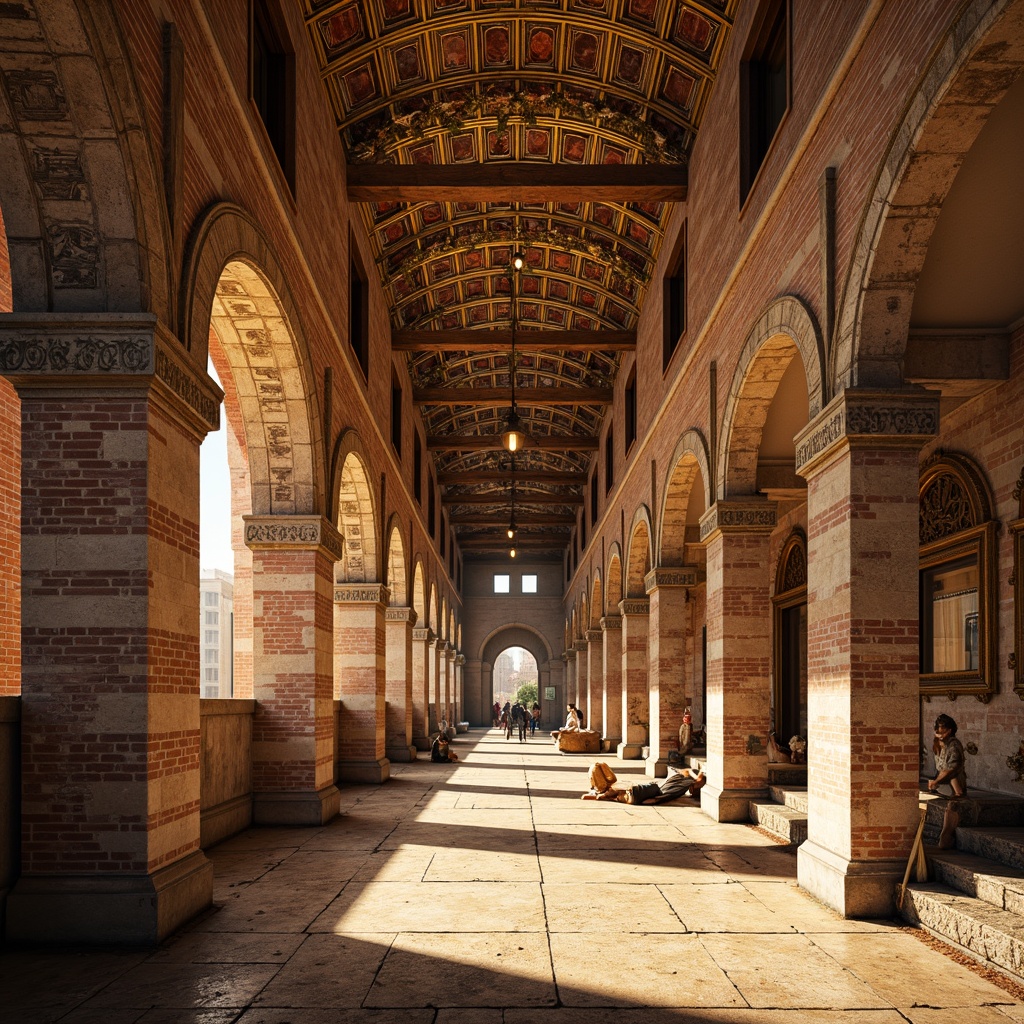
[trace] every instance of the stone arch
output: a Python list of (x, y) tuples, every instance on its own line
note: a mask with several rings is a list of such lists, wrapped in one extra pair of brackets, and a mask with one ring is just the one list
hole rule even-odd
[(634, 514), (629, 535), (630, 539), (626, 565), (625, 598), (641, 598), (646, 596), (644, 578), (652, 567), (652, 554), (651, 545), (653, 533), (649, 508), (645, 505), (641, 505)]
[(376, 513), (372, 487), (360, 445), (354, 431), (346, 431), (339, 440), (343, 457), (338, 457), (336, 525), (343, 539), (344, 553), (342, 560), (336, 565), (336, 579), (340, 582), (377, 582), (381, 576), (378, 562)]
[(439, 636), (438, 623), (438, 612), (436, 584), (431, 583), (429, 594), (428, 611), (427, 626), (434, 632), (435, 636)]
[[(272, 515), (313, 514), (322, 506), (323, 461), (314, 426), (318, 421), (313, 387), (305, 369), (310, 361), (294, 331), (295, 322), (287, 312), (283, 300), (260, 266), (243, 257), (223, 263), (207, 313), (206, 338), (213, 332), (220, 346), (210, 354), (226, 389), (226, 411), (239, 444), (244, 453), (254, 513)], [(204, 370), (209, 341), (202, 348)]]
[(442, 596), (441, 603), (441, 609), (439, 623), (439, 634), (442, 639), (449, 640), (448, 623), (448, 611), (447, 596)]
[(619, 602), (624, 598), (622, 583), (622, 559), (621, 550), (617, 542), (613, 542), (609, 550), (607, 578), (605, 593), (606, 610), (608, 615), (617, 615)]
[(589, 584), (585, 579), (580, 597), (579, 606), (579, 614), (577, 619), (578, 627), (578, 632), (577, 639), (583, 639), (586, 631), (590, 626), (590, 617), (588, 596)]
[(808, 399), (808, 420), (821, 410), (823, 399), (823, 367), (824, 351), (819, 327), (809, 309), (795, 296), (784, 296), (769, 305), (748, 334), (736, 367), (723, 417), (723, 426), (718, 455), (717, 499), (756, 492), (758, 455), (768, 411), (780, 383), (793, 358), (799, 356), (803, 367)]
[(425, 577), (422, 556), (416, 556), (412, 592), (413, 607), (417, 616), (415, 627), (424, 628), (426, 624), (426, 613), (427, 609)]
[(594, 578), (591, 588), (590, 617), (588, 625), (588, 629), (596, 629), (600, 628), (600, 619), (603, 614), (602, 581), (600, 569), (595, 569)]
[(894, 131), (861, 220), (838, 311), (836, 336), (828, 368), (833, 395), (848, 386), (898, 387), (903, 384), (903, 363), (916, 287), (942, 206), (965, 156), (998, 103), (1024, 67), (1024, 1), (1015, 0), (971, 0), (950, 27), (929, 66), (922, 71), (918, 90), (909, 100), (903, 120)]
[(528, 650), (535, 658), (539, 667), (552, 660), (553, 653), (545, 637), (534, 627), (524, 623), (512, 622), (497, 627), (484, 636), (478, 648), (478, 659), (492, 665), (500, 653), (509, 647), (518, 646)]
[[(659, 538), (656, 546), (658, 566), (676, 566), (685, 564), (686, 527), (688, 523), (695, 526), (694, 513), (700, 514), (708, 509), (711, 503), (710, 484), (710, 460), (707, 441), (697, 428), (690, 428), (680, 438), (673, 453), (663, 492), (662, 510), (659, 519)], [(696, 497), (702, 498), (703, 508), (695, 509), (693, 503)]]
[[(13, 307), (16, 312), (76, 311), (115, 312), (153, 311), (173, 327), (172, 276), (174, 267), (162, 184), (145, 141), (135, 144), (142, 132), (126, 130), (147, 122), (120, 27), (121, 20), (108, 0), (85, 4), (67, 0), (46, 0), (44, 15), (38, 14), (39, 0), (21, 0), (25, 16), (0, 18), (0, 48), (8, 57), (4, 67), (9, 115), (0, 120), (0, 147), (7, 156), (0, 179), (0, 209), (19, 212), (10, 249)], [(59, 38), (51, 38), (49, 30), (59, 27)], [(45, 135), (39, 135), (40, 122), (45, 122)]]
[(409, 592), (407, 563), (397, 514), (393, 514), (389, 522), (388, 530), (387, 565), (386, 585), (390, 593), (389, 604), (398, 607), (408, 607)]

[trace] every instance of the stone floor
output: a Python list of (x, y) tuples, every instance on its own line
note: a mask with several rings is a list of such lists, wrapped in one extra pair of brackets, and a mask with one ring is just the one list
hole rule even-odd
[[(30, 952), (9, 950), (0, 954), (0, 1020), (12, 1024), (59, 1021), (77, 1024), (365, 1024), (665, 1024), (669, 1022), (913, 1024), (1024, 1022), (1024, 1007), (1006, 991), (927, 945), (894, 921), (844, 921), (795, 887), (796, 856), (749, 826), (715, 824), (690, 797), (661, 807), (579, 801), (592, 757), (559, 755), (545, 735), (521, 745), (493, 730), (459, 735), (459, 764), (397, 764), (386, 787), (345, 787), (342, 817), (319, 829), (266, 828), (249, 831), (209, 851), (216, 870), (215, 908), (155, 950)], [(606, 758), (625, 783), (641, 776), (640, 765)]]

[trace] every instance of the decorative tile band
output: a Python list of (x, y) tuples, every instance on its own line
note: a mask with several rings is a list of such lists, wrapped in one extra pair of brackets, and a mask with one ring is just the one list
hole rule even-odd
[(340, 585), (336, 584), (334, 590), (334, 601), (342, 603), (371, 603), (386, 604), (389, 597), (389, 589), (380, 584), (348, 584)]

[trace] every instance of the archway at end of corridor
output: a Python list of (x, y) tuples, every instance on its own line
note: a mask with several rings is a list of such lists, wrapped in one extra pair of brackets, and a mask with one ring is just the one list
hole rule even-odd
[(520, 646), (510, 646), (500, 653), (492, 666), (491, 681), (492, 705), (503, 707), (508, 702), (524, 703), (527, 708), (532, 708), (534, 704), (539, 702), (539, 691), (538, 687), (539, 671), (537, 660), (529, 650)]
[(542, 636), (524, 624), (510, 624), (496, 630), (480, 647), (480, 695), (483, 714), (481, 724), (491, 725), (494, 702), (504, 707), (505, 702), (525, 697), (530, 708), (536, 700), (541, 710), (541, 724), (562, 722), (564, 691), (560, 661), (555, 666), (553, 653)]

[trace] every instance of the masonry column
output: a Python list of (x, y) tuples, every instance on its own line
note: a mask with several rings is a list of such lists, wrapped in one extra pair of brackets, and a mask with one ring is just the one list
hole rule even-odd
[(216, 427), (221, 392), (155, 317), (141, 314), (7, 314), (0, 318), (0, 362), (21, 400), (21, 872), (7, 899), (7, 939), (21, 943), (155, 943), (211, 904), (213, 869), (200, 849), (199, 590), (199, 442)]
[(589, 708), (587, 706), (587, 682), (588, 676), (587, 661), (588, 645), (586, 640), (578, 640), (574, 643), (575, 661), (575, 685), (576, 693), (575, 704), (584, 712), (585, 727), (590, 728)]
[(603, 670), (603, 727), (602, 750), (606, 751), (616, 750), (622, 741), (622, 621), (619, 615), (603, 616), (600, 620), (603, 643), (603, 654), (602, 658)]
[[(485, 728), (490, 726), (492, 716), (491, 707), (493, 700), (485, 703), (483, 696), (485, 689), (484, 681), (483, 664), (480, 660), (470, 660), (466, 659), (463, 671), (463, 694), (467, 705), (464, 709), (465, 718), (472, 722), (475, 716)], [(474, 712), (469, 707), (474, 704), (478, 710)]]
[(685, 707), (693, 701), (687, 694), (691, 688), (685, 676), (686, 650), (690, 626), (689, 589), (699, 583), (697, 567), (655, 568), (645, 578), (645, 588), (649, 596), (650, 605), (648, 661), (650, 714), (649, 755), (646, 762), (646, 775), (663, 778), (667, 773), (668, 751), (678, 748), (678, 734)]
[(599, 629), (586, 631), (585, 635), (587, 643), (587, 728), (596, 731), (599, 735), (604, 736), (603, 651), (603, 632)]
[(342, 780), (365, 783), (382, 783), (390, 777), (390, 763), (386, 756), (385, 727), (386, 661), (386, 608), (389, 590), (380, 584), (359, 583), (347, 584), (336, 583), (334, 587), (335, 624), (334, 673), (340, 688), (339, 696), (342, 702), (339, 753), (339, 775)]
[(444, 655), (445, 663), (443, 672), (444, 684), (444, 696), (445, 718), (448, 724), (449, 738), (453, 738), (456, 734), (454, 712), (455, 672), (455, 653), (454, 646), (448, 641), (445, 646)]
[(430, 731), (430, 675), (429, 664), (432, 657), (432, 646), (433, 634), (429, 628), (414, 628), (412, 632), (412, 674), (413, 742), (418, 751), (429, 751), (431, 746)]
[(798, 852), (798, 882), (813, 895), (846, 916), (889, 916), (918, 820), (919, 782), (919, 451), (938, 429), (939, 409), (935, 393), (916, 389), (897, 392), (850, 389), (838, 396), (796, 439), (798, 472), (808, 480), (808, 838)]
[[(573, 648), (569, 649), (561, 655), (564, 666), (565, 691), (565, 705), (576, 702), (576, 660)], [(564, 723), (566, 715), (564, 705), (561, 711), (561, 722)]]
[(386, 612), (386, 724), (385, 753), (390, 762), (408, 762), (416, 759), (416, 749), (413, 743), (412, 660), (413, 652), (413, 624), (416, 619), (416, 610), (406, 607), (387, 607)]
[(466, 659), (463, 654), (457, 653), (454, 661), (455, 681), (455, 723), (465, 722), (465, 679), (464, 675)]
[(768, 561), (770, 536), (776, 525), (776, 505), (752, 496), (742, 500), (718, 501), (701, 517), (701, 539), (707, 548), (707, 658), (708, 666), (706, 723), (707, 735), (707, 784), (701, 792), (701, 809), (717, 821), (732, 822), (748, 820), (750, 800), (765, 796), (767, 789), (767, 734), (769, 730), (771, 625)]
[(619, 603), (621, 619), (621, 669), (623, 738), (618, 747), (617, 755), (622, 759), (638, 759), (642, 757), (642, 748), (647, 742), (647, 730), (649, 721), (648, 664), (649, 601), (645, 598), (630, 598)]
[(441, 662), (444, 642), (435, 636), (431, 641), (428, 660), (429, 676), (429, 702), (428, 735), (433, 736), (434, 732), (440, 730), (440, 720), (443, 716), (441, 705), (440, 686)]

